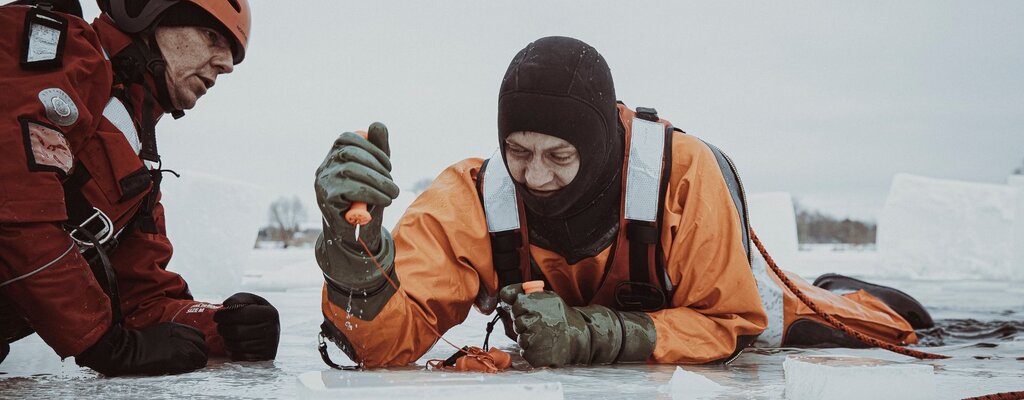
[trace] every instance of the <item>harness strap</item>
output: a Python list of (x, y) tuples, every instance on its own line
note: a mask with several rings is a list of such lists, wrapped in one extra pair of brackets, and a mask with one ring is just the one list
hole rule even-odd
[(318, 350), (324, 363), (333, 369), (349, 371), (357, 371), (363, 369), (359, 366), (342, 366), (334, 362), (329, 355), (328, 351), (328, 347), (325, 339), (337, 342), (334, 338), (330, 337), (326, 326), (330, 324), (325, 321), (321, 327), (321, 331), (318, 336)]
[(95, 278), (109, 298), (111, 303), (112, 318), (113, 324), (119, 324), (123, 321), (123, 317), (116, 274), (114, 270), (104, 247), (94, 235), (87, 230), (81, 230), (82, 234), (86, 236), (95, 245), (89, 250), (95, 252), (94, 257), (86, 257)]
[[(113, 249), (117, 243), (113, 233), (114, 227), (113, 222), (92, 205), (81, 190), (92, 177), (83, 163), (77, 162), (72, 173), (62, 182), (68, 219), (64, 227), (71, 235), (72, 239), (81, 246), (81, 251), (89, 264), (95, 278), (103, 290), (110, 299), (113, 319), (113, 323), (119, 323), (123, 321), (120, 305), (119, 290), (117, 284), (116, 275), (106, 251)], [(102, 218), (94, 217), (102, 214)]]
[(666, 307), (671, 284), (664, 272), (663, 252), (660, 241), (664, 196), (671, 171), (671, 152), (672, 128), (666, 123), (661, 122), (654, 108), (638, 107), (634, 117), (629, 137), (629, 155), (626, 161), (626, 172), (624, 214), (628, 257), (629, 281), (617, 283), (615, 290), (615, 299), (621, 309), (631, 311), (653, 311)]
[(507, 170), (501, 167), (490, 169), (490, 158), (480, 168), (477, 181), (477, 191), (484, 209), (492, 248), (492, 261), (497, 275), (499, 288), (531, 279), (532, 274), (528, 246), (527, 230), (519, 199)]

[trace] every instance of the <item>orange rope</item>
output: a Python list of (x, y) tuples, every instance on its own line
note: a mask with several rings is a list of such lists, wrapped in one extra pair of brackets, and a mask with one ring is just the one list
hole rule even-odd
[[(510, 357), (502, 351), (496, 349), (486, 352), (475, 346), (460, 347), (449, 341), (430, 323), (426, 325), (438, 338), (465, 355), (458, 360), (455, 367), (447, 367), (443, 365), (444, 360), (428, 360), (427, 366), (435, 369), (495, 373), (511, 366)], [(399, 286), (390, 277), (375, 258), (369, 248), (361, 238), (356, 237), (373, 264), (392, 287), (398, 292)]]
[(1024, 391), (1017, 391), (1015, 392), (1008, 392), (998, 393), (975, 397), (967, 398), (962, 400), (1017, 400), (1024, 399)]
[(795, 285), (776, 264), (758, 238), (752, 228), (750, 232), (751, 239), (757, 247), (771, 269), (791, 292), (795, 295), (818, 316), (823, 319), (835, 328), (844, 332), (867, 344), (900, 354), (921, 359), (945, 359), (950, 358), (949, 356), (919, 351), (885, 342), (866, 335), (846, 325), (833, 316), (826, 313), (822, 310)]

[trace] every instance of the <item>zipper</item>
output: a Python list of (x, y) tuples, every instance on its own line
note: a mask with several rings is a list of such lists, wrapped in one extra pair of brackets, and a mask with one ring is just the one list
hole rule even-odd
[[(746, 224), (745, 228), (749, 231), (750, 227), (749, 222), (748, 206), (744, 188), (738, 171), (734, 163), (726, 153), (722, 152), (721, 153), (729, 165), (736, 179), (740, 194), (740, 198), (743, 208), (743, 219), (742, 223)], [(752, 262), (749, 238), (744, 247), (747, 249), (747, 255), (748, 263)], [(745, 237), (750, 235), (746, 232), (744, 232)]]

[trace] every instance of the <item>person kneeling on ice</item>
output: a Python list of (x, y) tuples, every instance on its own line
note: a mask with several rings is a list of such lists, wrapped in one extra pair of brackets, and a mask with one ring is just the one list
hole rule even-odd
[[(322, 334), (337, 344), (351, 359), (367, 367), (401, 366), (419, 359), (438, 339), (434, 332), (443, 332), (465, 320), (472, 306), (489, 315), (500, 301), (509, 306), (505, 331), (517, 339), (523, 358), (534, 367), (634, 362), (701, 363), (728, 360), (756, 341), (763, 346), (859, 346), (855, 339), (827, 326), (778, 283), (750, 242), (744, 195), (734, 166), (720, 150), (674, 127), (649, 108), (631, 109), (616, 101), (609, 65), (593, 47), (573, 38), (549, 37), (534, 41), (514, 57), (501, 84), (498, 101), (499, 152), (488, 160), (470, 158), (447, 168), (407, 210), (392, 234), (380, 226), (382, 212), (400, 192), (390, 177), (388, 130), (378, 122), (369, 128), (367, 141), (352, 132), (341, 135), (316, 173), (315, 189), (324, 218), (324, 231), (316, 246), (316, 256), (325, 276)], [(818, 288), (790, 275), (800, 288), (829, 313), (870, 336), (895, 344), (915, 343), (914, 322), (928, 323), (927, 314), (909, 295), (832, 274)], [(342, 217), (354, 202), (367, 202), (373, 219), (358, 231)], [(525, 293), (522, 283), (542, 279), (545, 291)], [(373, 254), (368, 259), (354, 232)]]
[(173, 250), (166, 235), (159, 189), (162, 172), (153, 128), (164, 112), (179, 117), (213, 86), (218, 75), (230, 73), (244, 57), (251, 20), (247, 0), (99, 0), (102, 15), (91, 24), (83, 21), (78, 1), (22, 1), (0, 6), (0, 81), (4, 106), (0, 111), (0, 337), (1, 361), (12, 342), (35, 332), (62, 357), (75, 357), (77, 363), (107, 375), (180, 373), (205, 367), (209, 355), (227, 355), (236, 360), (266, 360), (275, 358), (279, 339), (279, 312), (260, 296), (239, 292), (218, 305), (194, 300), (181, 276), (165, 270)]

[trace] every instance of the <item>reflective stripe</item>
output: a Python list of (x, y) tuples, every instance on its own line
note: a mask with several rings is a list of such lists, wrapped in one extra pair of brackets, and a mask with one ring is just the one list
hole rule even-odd
[(58, 257), (39, 268), (26, 274), (20, 276), (9, 280), (2, 283), (0, 283), (0, 287), (2, 287), (10, 284), (27, 278), (42, 271), (43, 270), (53, 265), (66, 256), (75, 248), (75, 244), (73, 242), (66, 251)]
[(514, 230), (520, 227), (518, 208), (516, 197), (515, 187), (498, 149), (490, 159), (484, 172), (483, 180), (483, 203), (488, 229), (490, 233)]
[(121, 131), (134, 150), (135, 154), (139, 154), (142, 146), (132, 118), (127, 109), (121, 101), (115, 97), (111, 97), (104, 109), (103, 116), (114, 126)]
[(664, 156), (665, 136), (666, 127), (662, 124), (634, 117), (632, 123), (632, 130), (627, 174), (625, 204), (625, 218), (632, 220), (655, 222), (657, 218), (659, 201), (658, 197), (661, 182), (662, 162)]
[(757, 347), (781, 347), (782, 341), (784, 320), (783, 307), (783, 289), (772, 279), (766, 262), (761, 254), (755, 251), (752, 255), (752, 268), (760, 299), (768, 318), (768, 326), (753, 345)]

